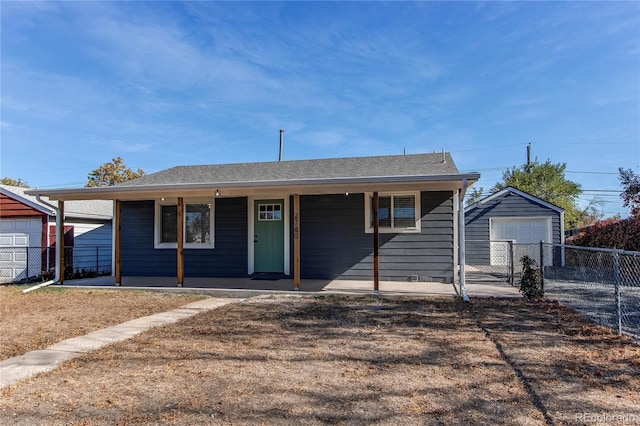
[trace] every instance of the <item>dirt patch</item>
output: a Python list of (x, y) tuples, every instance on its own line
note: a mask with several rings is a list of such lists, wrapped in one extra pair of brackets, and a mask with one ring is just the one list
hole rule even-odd
[(80, 336), (96, 330), (118, 324), (133, 319), (172, 309), (202, 298), (204, 296), (184, 295), (172, 295), (164, 293), (146, 292), (68, 289), (50, 287), (23, 294), (24, 286), (0, 286), (0, 360), (23, 354), (29, 351), (45, 348), (68, 338)]
[(59, 369), (5, 388), (0, 394), (0, 416), (5, 424), (253, 424), (597, 424), (603, 417), (610, 424), (631, 424), (640, 420), (640, 352), (637, 345), (581, 320), (577, 315), (553, 303), (532, 304), (517, 300), (475, 300), (469, 305), (453, 299), (418, 299), (262, 297), (223, 307), (180, 322), (155, 329), (62, 365)]

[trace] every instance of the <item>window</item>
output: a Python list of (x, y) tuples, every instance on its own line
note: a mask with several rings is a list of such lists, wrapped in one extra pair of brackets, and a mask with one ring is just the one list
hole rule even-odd
[[(420, 216), (419, 201), (420, 197), (418, 192), (409, 194), (383, 194), (378, 196), (378, 209), (379, 231), (388, 233), (401, 232), (420, 232)], [(366, 198), (367, 202), (365, 207), (366, 221), (366, 232), (373, 232), (373, 196), (370, 192)]]
[(185, 243), (206, 244), (210, 244), (210, 231), (211, 227), (210, 218), (210, 204), (187, 204), (185, 208)]
[(177, 220), (178, 216), (177, 209), (177, 205), (161, 205), (161, 234), (160, 243), (177, 243)]
[[(213, 224), (212, 203), (208, 200), (185, 200), (184, 207), (184, 221), (182, 225), (184, 232), (184, 248), (213, 248), (212, 230), (214, 229)], [(177, 200), (167, 201), (156, 202), (155, 248), (177, 248), (178, 222), (178, 215)]]
[(277, 221), (281, 220), (281, 204), (258, 204), (258, 214), (259, 212), (258, 219), (260, 221)]

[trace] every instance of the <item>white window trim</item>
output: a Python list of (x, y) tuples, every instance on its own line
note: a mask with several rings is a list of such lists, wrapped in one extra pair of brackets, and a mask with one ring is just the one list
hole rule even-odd
[[(404, 196), (411, 195), (415, 197), (415, 208), (416, 220), (415, 227), (404, 227), (400, 228), (384, 227), (379, 227), (379, 233), (421, 233), (421, 191), (406, 191), (404, 192), (380, 192), (378, 197), (399, 196)], [(368, 191), (365, 195), (365, 233), (373, 233), (374, 229), (371, 225), (371, 208), (373, 193)]]
[[(210, 239), (209, 243), (184, 243), (183, 247), (186, 249), (211, 249), (215, 248), (214, 228), (215, 206), (215, 198), (190, 198), (184, 199), (185, 213), (187, 204), (210, 204)], [(169, 198), (155, 201), (154, 222), (154, 249), (177, 249), (177, 243), (163, 243), (160, 241), (161, 235), (161, 206), (173, 206), (177, 205), (177, 198)], [(186, 213), (184, 216), (182, 226), (185, 231), (186, 222)], [(183, 238), (186, 238), (186, 232), (183, 232)]]

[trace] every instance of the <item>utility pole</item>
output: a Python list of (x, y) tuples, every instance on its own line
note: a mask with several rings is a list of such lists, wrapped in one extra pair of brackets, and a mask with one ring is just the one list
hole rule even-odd
[(527, 164), (526, 162), (527, 168), (530, 166), (531, 162), (531, 144), (530, 142), (527, 146)]

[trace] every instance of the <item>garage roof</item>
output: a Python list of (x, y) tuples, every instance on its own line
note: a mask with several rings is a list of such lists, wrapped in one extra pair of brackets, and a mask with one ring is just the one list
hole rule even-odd
[[(65, 216), (69, 218), (111, 220), (113, 215), (113, 202), (109, 200), (81, 200), (79, 201), (70, 201), (65, 204)], [(43, 213), (51, 216), (55, 215), (55, 210), (50, 206), (38, 200), (35, 196), (27, 194), (26, 191), (32, 191), (31, 189), (6, 185), (0, 185), (0, 192), (9, 197), (10, 197)]]
[(525, 192), (512, 187), (506, 187), (506, 188), (480, 200), (477, 202), (470, 205), (465, 208), (465, 212), (469, 211), (473, 209), (481, 206), (499, 197), (509, 194), (509, 193), (518, 195), (531, 201), (538, 204), (560, 213), (566, 211), (562, 208)]

